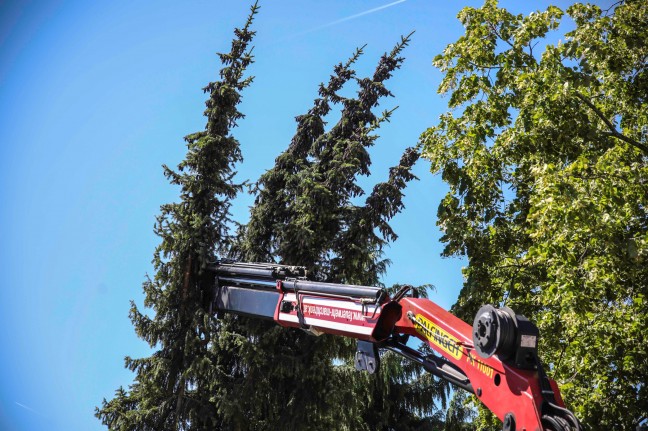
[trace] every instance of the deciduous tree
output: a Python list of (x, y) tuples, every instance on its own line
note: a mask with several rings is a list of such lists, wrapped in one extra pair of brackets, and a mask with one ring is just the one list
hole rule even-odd
[[(647, 312), (648, 276), (648, 4), (644, 1), (621, 1), (604, 10), (595, 5), (575, 4), (565, 10), (575, 26), (555, 44), (555, 33), (566, 14), (556, 6), (527, 15), (514, 15), (490, 0), (480, 8), (466, 8), (458, 15), (466, 33), (434, 60), (445, 76), (438, 91), (449, 95), (450, 111), (442, 116), (439, 123), (422, 134), (426, 157), (432, 161), (432, 172), (440, 173), (451, 189), (438, 208), (438, 224), (444, 230), (445, 256), (466, 256), (465, 283), (453, 311), (470, 320), (481, 303), (505, 304), (537, 321), (542, 333), (540, 348), (550, 375), (558, 381), (568, 405), (593, 429), (634, 430), (648, 412)], [(486, 430), (488, 421), (481, 417), (479, 424)]]

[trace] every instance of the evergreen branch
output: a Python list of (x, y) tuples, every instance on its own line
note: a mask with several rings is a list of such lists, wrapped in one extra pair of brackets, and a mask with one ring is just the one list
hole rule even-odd
[(349, 69), (359, 58), (360, 56), (364, 54), (364, 50), (368, 44), (364, 44), (364, 45), (356, 49), (354, 53), (347, 61), (344, 66), (345, 69)]
[(368, 196), (362, 209), (368, 220), (368, 224), (371, 229), (378, 228), (386, 240), (394, 240), (398, 237), (387, 222), (403, 209), (404, 205), (402, 201), (403, 195), (403, 190), (409, 181), (417, 178), (411, 171), (416, 162), (420, 156), (419, 152), (414, 148), (407, 148), (403, 154), (397, 166), (390, 168), (389, 178), (386, 182), (380, 183), (374, 186), (372, 193)]
[(250, 7), (250, 12), (243, 30), (248, 33), (250, 27), (253, 22), (254, 18), (260, 9), (259, 2), (258, 0)]
[(393, 48), (390, 54), (390, 57), (394, 57), (399, 54), (406, 46), (408, 46), (414, 33), (415, 33), (415, 29), (408, 34), (409, 35), (403, 36), (401, 34), (401, 39), (399, 43)]

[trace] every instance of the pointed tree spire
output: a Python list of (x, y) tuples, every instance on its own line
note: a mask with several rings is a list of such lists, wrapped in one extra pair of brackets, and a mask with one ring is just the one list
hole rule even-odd
[[(404, 59), (399, 56), (409, 41), (410, 34), (397, 44), (392, 51), (382, 56), (372, 77), (359, 79), (349, 67), (362, 52), (358, 50), (344, 66), (338, 66), (328, 86), (322, 86), (320, 92), (324, 97), (316, 101), (315, 106), (306, 116), (298, 117), (298, 129), (289, 149), (278, 158), (274, 168), (264, 175), (259, 182), (259, 193), (248, 228), (248, 247), (255, 247), (264, 243), (265, 253), (246, 255), (247, 259), (275, 257), (285, 263), (304, 265), (318, 278), (333, 280), (338, 279), (327, 271), (330, 250), (336, 236), (345, 228), (351, 199), (365, 193), (356, 183), (358, 175), (369, 175), (370, 158), (367, 149), (372, 146), (377, 137), (371, 134), (382, 122), (389, 119), (390, 111), (378, 118), (373, 111), (381, 98), (392, 95), (383, 84), (401, 64)], [(343, 107), (340, 120), (328, 131), (324, 132), (321, 116), (329, 111), (329, 100), (341, 103)], [(337, 90), (350, 79), (354, 79), (359, 87), (355, 98), (344, 98), (337, 95)], [(317, 133), (310, 133), (312, 129), (303, 124), (317, 124)], [(298, 156), (300, 163), (286, 163), (287, 159), (292, 161)], [(312, 113), (316, 113), (318, 121), (313, 121)], [(258, 235), (265, 235), (261, 242)]]
[[(356, 182), (360, 176), (369, 174), (370, 158), (367, 149), (374, 144), (378, 127), (389, 118), (390, 110), (379, 117), (373, 111), (381, 98), (391, 95), (384, 84), (402, 61), (399, 55), (409, 39), (404, 38), (395, 48), (381, 58), (373, 76), (359, 80), (350, 68), (362, 51), (357, 51), (347, 63), (338, 65), (328, 84), (320, 86), (320, 96), (307, 114), (297, 117), (297, 130), (288, 148), (276, 159), (275, 166), (263, 175), (257, 185), (257, 197), (241, 239), (240, 258), (253, 261), (277, 260), (289, 264), (305, 265), (315, 277), (330, 281), (377, 284), (385, 263), (382, 257), (382, 247), (395, 237), (388, 221), (403, 208), (402, 193), (407, 182), (415, 178), (410, 170), (418, 158), (418, 152), (411, 148), (391, 171), (387, 181), (376, 186), (364, 205), (354, 206), (352, 199), (365, 193)], [(308, 430), (349, 429), (366, 429), (371, 412), (381, 401), (389, 405), (380, 407), (394, 414), (385, 420), (385, 426), (392, 426), (405, 417), (422, 424), (417, 412), (407, 411), (413, 401), (405, 397), (423, 392), (405, 388), (407, 378), (396, 374), (391, 377), (370, 377), (356, 371), (351, 360), (355, 351), (355, 342), (346, 338), (326, 336), (314, 337), (302, 331), (285, 329), (272, 324), (239, 318), (235, 327), (240, 336), (243, 373), (236, 390), (237, 405), (245, 413), (243, 428)], [(326, 132), (323, 118), (332, 107), (332, 103), (341, 103), (341, 119)], [(359, 88), (355, 97), (346, 99), (337, 94), (343, 85), (353, 79)], [(420, 376), (422, 370), (412, 371), (397, 360), (389, 362), (393, 369), (403, 371), (409, 376)], [(377, 391), (392, 384), (385, 398), (376, 399)], [(432, 396), (427, 398), (429, 408), (433, 408)]]
[(162, 240), (155, 252), (153, 262), (156, 275), (144, 282), (145, 304), (152, 312), (143, 314), (133, 302), (130, 316), (137, 333), (155, 352), (149, 357), (138, 359), (126, 358), (126, 366), (137, 375), (127, 391), (120, 387), (112, 400), (104, 402), (95, 415), (111, 430), (179, 430), (216, 429), (221, 421), (211, 388), (217, 383), (214, 357), (220, 353), (211, 340), (214, 329), (210, 323), (210, 305), (213, 283), (212, 276), (204, 269), (214, 258), (215, 254), (226, 250), (229, 239), (228, 229), (230, 201), (242, 187), (233, 181), (235, 164), (241, 161), (239, 143), (229, 132), (244, 115), (236, 108), (241, 99), (241, 91), (251, 83), (252, 77), (244, 78), (245, 69), (253, 60), (249, 46), (255, 33), (249, 29), (259, 8), (255, 3), (244, 27), (236, 30), (230, 52), (219, 56), (224, 66), (220, 74), (220, 80), (208, 84), (203, 91), (209, 95), (205, 112), (207, 119), (205, 130), (185, 136), (188, 152), (176, 171), (164, 166), (164, 172), (169, 181), (181, 188), (181, 202), (162, 205), (154, 231)]
[(324, 117), (331, 111), (331, 103), (339, 103), (343, 99), (337, 93), (347, 82), (355, 77), (355, 72), (351, 67), (363, 53), (364, 46), (357, 49), (346, 62), (337, 64), (327, 84), (321, 83), (319, 89), (319, 97), (314, 100), (312, 108), (305, 114), (296, 117), (297, 129), (288, 148), (277, 157), (274, 167), (269, 170), (257, 181), (255, 189), (257, 196), (251, 212), (251, 218), (244, 235), (246, 240), (241, 246), (240, 259), (250, 261), (271, 261), (277, 248), (277, 232), (290, 216), (288, 209), (297, 197), (295, 193), (299, 182), (298, 173), (312, 165), (310, 154), (314, 143), (324, 135), (326, 123)]

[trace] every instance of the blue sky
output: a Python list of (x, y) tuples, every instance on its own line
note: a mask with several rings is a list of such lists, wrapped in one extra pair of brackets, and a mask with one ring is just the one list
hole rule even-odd
[[(93, 415), (95, 405), (132, 381), (132, 374), (123, 368), (123, 357), (147, 355), (146, 344), (137, 338), (127, 317), (130, 298), (142, 305), (141, 285), (158, 241), (151, 230), (160, 205), (177, 199), (178, 191), (163, 179), (161, 164), (176, 165), (184, 156), (183, 136), (204, 128), (202, 87), (216, 78), (220, 66), (215, 53), (229, 48), (233, 27), (243, 25), (250, 4), (239, 1), (43, 1), (0, 1), (0, 270), (0, 429), (11, 431), (36, 430), (103, 430)], [(441, 74), (432, 67), (432, 58), (463, 31), (455, 17), (465, 2), (410, 0), (305, 1), (265, 0), (256, 21), (256, 63), (248, 69), (257, 79), (245, 92), (241, 109), (247, 116), (234, 133), (240, 141), (245, 161), (239, 168), (240, 178), (254, 180), (273, 165), (274, 158), (286, 147), (295, 130), (294, 117), (307, 111), (316, 95), (317, 85), (328, 78), (334, 64), (346, 59), (356, 47), (368, 44), (357, 68), (360, 76), (371, 73), (380, 55), (391, 48), (401, 36), (416, 29), (403, 66), (387, 84), (396, 97), (383, 102), (382, 109), (399, 106), (372, 152), (374, 177), (362, 184), (383, 180), (404, 149), (415, 144), (422, 130), (434, 124), (448, 101), (435, 93)], [(462, 284), (460, 259), (441, 259), (435, 209), (446, 190), (439, 178), (430, 175), (426, 161), (419, 162), (416, 171), (420, 178), (407, 189), (406, 210), (392, 222), (400, 238), (386, 253), (393, 262), (384, 283), (432, 283), (438, 288), (432, 299), (447, 308), (453, 303)], [(242, 195), (233, 208), (235, 219), (244, 223), (252, 197)]]

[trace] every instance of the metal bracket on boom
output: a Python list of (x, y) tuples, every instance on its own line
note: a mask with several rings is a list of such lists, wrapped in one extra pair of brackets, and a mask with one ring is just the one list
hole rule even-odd
[(380, 345), (412, 361), (421, 365), (428, 372), (470, 393), (475, 393), (470, 381), (464, 373), (458, 368), (446, 360), (433, 355), (424, 356), (418, 351), (397, 341), (397, 339), (391, 339)]
[(370, 374), (374, 374), (379, 370), (380, 360), (378, 349), (375, 343), (359, 340), (357, 342), (357, 351), (355, 357), (355, 370), (366, 371)]

